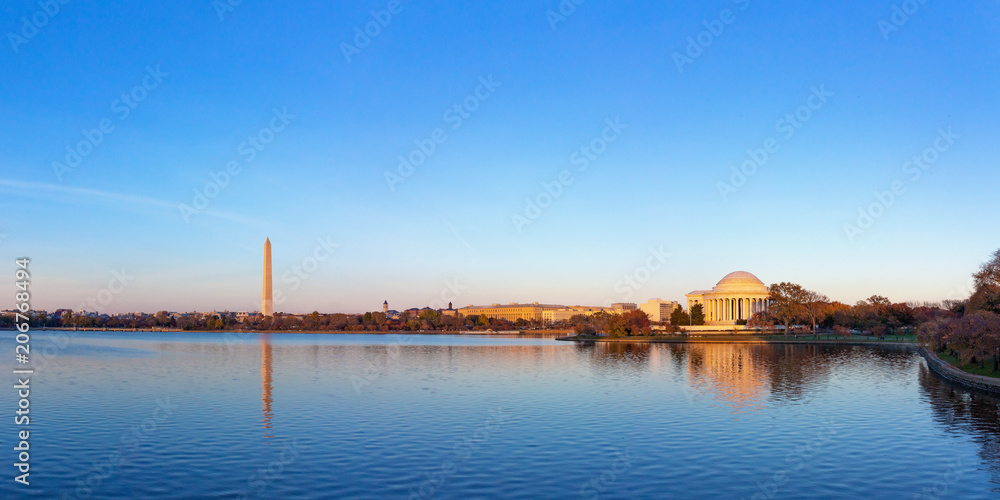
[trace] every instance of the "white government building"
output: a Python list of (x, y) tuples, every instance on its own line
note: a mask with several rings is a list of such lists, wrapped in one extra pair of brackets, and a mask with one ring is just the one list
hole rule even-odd
[(769, 293), (766, 285), (753, 274), (743, 271), (737, 271), (728, 274), (710, 290), (697, 290), (686, 294), (688, 309), (697, 304), (702, 304), (705, 316), (705, 325), (735, 325), (738, 320), (748, 320), (754, 313), (766, 311)]

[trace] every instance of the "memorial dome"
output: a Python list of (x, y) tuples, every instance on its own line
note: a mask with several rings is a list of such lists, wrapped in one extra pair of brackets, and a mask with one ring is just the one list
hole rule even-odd
[(730, 285), (758, 285), (765, 286), (764, 283), (751, 273), (743, 271), (736, 271), (728, 274), (717, 283), (717, 286)]

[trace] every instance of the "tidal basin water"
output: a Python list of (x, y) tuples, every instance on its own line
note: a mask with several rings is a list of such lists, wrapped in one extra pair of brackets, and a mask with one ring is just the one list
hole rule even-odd
[(913, 351), (842, 346), (703, 344), (572, 344), (545, 338), (512, 337), (282, 334), (237, 336), (214, 333), (76, 333), (63, 348), (45, 348), (54, 332), (34, 332), (32, 343), (38, 368), (43, 351), (50, 355), (31, 378), (31, 486), (14, 483), (15, 394), (14, 333), (2, 332), (0, 366), (7, 380), (2, 395), (5, 478), (0, 485), (0, 498), (796, 498), (989, 498), (1000, 493), (1000, 427), (997, 398), (949, 384), (929, 372), (924, 361)]

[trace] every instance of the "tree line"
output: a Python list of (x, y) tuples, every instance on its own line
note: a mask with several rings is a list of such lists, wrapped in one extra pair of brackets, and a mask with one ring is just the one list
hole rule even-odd
[(985, 262), (973, 276), (975, 290), (968, 299), (960, 301), (952, 301), (948, 315), (943, 315), (920, 325), (917, 334), (920, 342), (940, 353), (947, 352), (960, 360), (964, 364), (978, 364), (980, 368), (986, 368), (986, 359), (991, 361), (993, 371), (998, 371), (1000, 360), (1000, 250), (996, 250), (991, 260)]

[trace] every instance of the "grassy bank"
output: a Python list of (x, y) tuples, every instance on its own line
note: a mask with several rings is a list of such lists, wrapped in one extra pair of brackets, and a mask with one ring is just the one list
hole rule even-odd
[(972, 364), (973, 363), (965, 364), (961, 363), (960, 359), (945, 352), (943, 353), (935, 353), (939, 359), (948, 363), (954, 367), (963, 371), (971, 374), (995, 378), (1000, 377), (1000, 372), (996, 372), (992, 370), (993, 364), (991, 359), (984, 363), (984, 368), (980, 368), (978, 363)]

